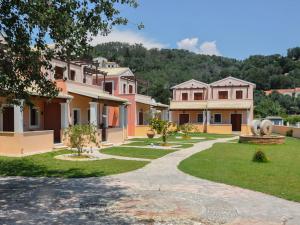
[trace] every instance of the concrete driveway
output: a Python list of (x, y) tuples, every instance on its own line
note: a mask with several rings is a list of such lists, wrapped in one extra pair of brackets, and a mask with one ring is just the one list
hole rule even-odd
[(144, 168), (132, 172), (101, 178), (72, 179), (36, 178), (0, 178), (0, 224), (205, 224), (256, 225), (272, 225), (279, 224), (300, 225), (300, 204), (249, 190), (195, 178), (185, 174), (177, 169), (178, 162), (200, 151), (207, 149), (217, 142), (224, 142), (232, 139), (228, 138), (202, 142), (196, 144), (191, 148), (181, 150), (167, 155), (159, 159), (154, 160)]

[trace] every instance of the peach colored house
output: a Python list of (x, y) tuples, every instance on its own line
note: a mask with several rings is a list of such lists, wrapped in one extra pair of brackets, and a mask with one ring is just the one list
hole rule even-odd
[(284, 95), (288, 95), (292, 97), (296, 97), (300, 96), (300, 87), (295, 87), (297, 88), (285, 89), (277, 89), (269, 90), (265, 91), (266, 96), (267, 95), (269, 95), (273, 92), (277, 92)]
[[(126, 122), (128, 134), (130, 136), (145, 136), (148, 130), (150, 129), (149, 124), (149, 119), (153, 118), (154, 115), (158, 116), (162, 119), (168, 120), (168, 105), (158, 103), (153, 99), (149, 96), (138, 94), (137, 91), (138, 87), (137, 86), (138, 83), (135, 76), (129, 68), (125, 67), (119, 67), (116, 63), (104, 61), (101, 57), (101, 68), (99, 69), (102, 73), (106, 75), (105, 77), (101, 76), (96, 76), (94, 73), (93, 83), (100, 86), (112, 95), (128, 100), (128, 105), (125, 112), (126, 114)], [(111, 109), (109, 112), (109, 125), (114, 126), (117, 121), (118, 115), (118, 109)]]
[(195, 80), (190, 80), (172, 87), (173, 94), (173, 98), (170, 103), (170, 120), (180, 125), (180, 124), (191, 123), (196, 125), (199, 131), (204, 132), (213, 133), (230, 134), (234, 132), (238, 132), (246, 134), (250, 132), (249, 127), (250, 124), (253, 119), (253, 91), (255, 87), (255, 84), (232, 77), (227, 77), (227, 78), (208, 84)]

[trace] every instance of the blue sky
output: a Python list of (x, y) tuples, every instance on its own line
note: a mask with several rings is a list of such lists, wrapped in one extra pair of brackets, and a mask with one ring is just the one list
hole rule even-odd
[[(286, 54), (286, 49), (291, 47), (300, 46), (300, 1), (294, 0), (203, 0), (139, 0), (140, 7), (133, 9), (124, 6), (121, 9), (123, 15), (129, 19), (130, 23), (124, 27), (117, 27), (115, 31), (106, 40), (116, 40), (131, 42), (139, 42), (144, 43), (146, 47), (182, 48), (190, 50), (200, 54), (214, 54), (241, 59), (256, 54), (276, 54), (274, 53)], [(145, 28), (141, 31), (137, 30), (134, 23), (144, 22)], [(94, 42), (107, 41), (101, 38)]]

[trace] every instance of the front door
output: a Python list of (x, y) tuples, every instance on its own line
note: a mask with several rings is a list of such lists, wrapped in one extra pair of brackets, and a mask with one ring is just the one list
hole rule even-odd
[(60, 143), (61, 141), (61, 111), (60, 104), (58, 103), (45, 103), (44, 116), (44, 124), (45, 130), (53, 130), (54, 132), (54, 142), (56, 143)]
[(242, 115), (240, 114), (231, 114), (231, 121), (232, 127), (232, 131), (241, 131)]
[(179, 117), (179, 125), (180, 125), (184, 124), (189, 123), (189, 114), (180, 114)]
[(3, 131), (12, 132), (14, 131), (14, 108), (12, 107), (4, 107), (3, 110)]

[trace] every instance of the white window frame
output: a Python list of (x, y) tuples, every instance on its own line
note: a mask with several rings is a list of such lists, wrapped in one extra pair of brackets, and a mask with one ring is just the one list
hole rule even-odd
[[(128, 84), (128, 94), (134, 94), (135, 93), (134, 89), (134, 85), (132, 84)], [(132, 93), (130, 93), (130, 85), (132, 88)]]
[(78, 111), (79, 112), (78, 117), (78, 125), (81, 125), (82, 124), (81, 117), (81, 109), (79, 108), (73, 108), (72, 111), (72, 124), (75, 125), (74, 122), (74, 111)]
[[(214, 124), (222, 124), (223, 120), (222, 115), (222, 113), (215, 113), (214, 112), (213, 117)], [(221, 121), (220, 122), (216, 122), (215, 119), (215, 115), (220, 115), (221, 117)]]
[(37, 125), (31, 125), (31, 107), (29, 107), (29, 128), (32, 129), (36, 129), (40, 128), (40, 108), (38, 107), (33, 106), (32, 108), (36, 110), (37, 112)]
[[(127, 84), (126, 83), (122, 83), (122, 91), (121, 89), (122, 94), (127, 94)], [(124, 89), (124, 84), (125, 86), (125, 92)]]

